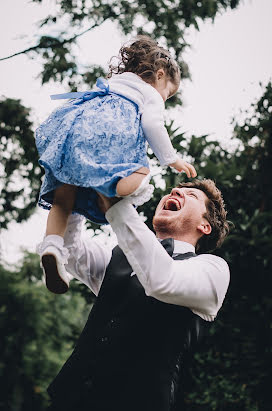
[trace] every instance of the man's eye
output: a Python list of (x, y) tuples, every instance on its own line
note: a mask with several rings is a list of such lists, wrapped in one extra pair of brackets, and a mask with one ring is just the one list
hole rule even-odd
[(191, 195), (195, 197), (196, 199), (197, 197), (197, 195), (196, 194), (191, 192), (191, 193), (188, 194)]

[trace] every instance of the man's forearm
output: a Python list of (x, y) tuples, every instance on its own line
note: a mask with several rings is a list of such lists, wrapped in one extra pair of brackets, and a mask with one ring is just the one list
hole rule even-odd
[[(138, 276), (147, 293), (150, 285), (150, 280), (154, 278), (159, 267), (163, 271), (171, 265), (173, 261), (172, 259), (165, 251), (157, 240), (155, 235), (146, 225), (142, 220), (133, 206), (124, 199), (120, 202), (109, 209), (106, 214), (106, 217), (110, 223), (117, 237), (119, 246), (121, 247), (134, 271)], [(159, 254), (160, 260), (159, 266), (156, 258)]]

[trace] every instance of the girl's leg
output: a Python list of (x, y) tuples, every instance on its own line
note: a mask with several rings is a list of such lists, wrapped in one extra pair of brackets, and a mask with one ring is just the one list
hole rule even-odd
[(55, 193), (53, 204), (49, 214), (47, 223), (46, 236), (44, 240), (41, 244), (39, 253), (41, 257), (41, 262), (45, 277), (46, 287), (52, 292), (58, 294), (64, 293), (68, 290), (71, 277), (65, 267), (69, 254), (68, 250), (64, 246), (64, 234), (66, 230), (68, 217), (70, 216), (74, 205), (77, 187), (65, 184), (54, 191)]
[(118, 181), (116, 188), (117, 194), (119, 196), (126, 196), (134, 192), (140, 185), (142, 181), (149, 173), (149, 168), (145, 167), (142, 167), (127, 177), (125, 177)]
[(68, 218), (72, 212), (75, 201), (77, 187), (72, 185), (64, 184), (55, 190), (55, 192), (53, 204), (48, 216), (46, 232), (46, 236), (51, 235), (58, 235), (64, 237), (65, 232), (67, 225)]

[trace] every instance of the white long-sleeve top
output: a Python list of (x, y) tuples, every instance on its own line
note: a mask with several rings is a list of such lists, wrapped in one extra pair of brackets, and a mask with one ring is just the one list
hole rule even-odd
[[(155, 236), (144, 223), (133, 206), (123, 199), (108, 210), (106, 216), (116, 234), (119, 245), (126, 256), (133, 270), (143, 287), (147, 296), (151, 296), (163, 302), (187, 307), (206, 321), (213, 321), (222, 305), (229, 283), (229, 269), (227, 264), (222, 258), (209, 254), (201, 254), (186, 260), (173, 260), (168, 254)], [(81, 239), (82, 216), (77, 215), (71, 215), (65, 235), (65, 244), (70, 252), (70, 257), (66, 268), (73, 276), (86, 284), (97, 296), (112, 254), (111, 250), (92, 239)], [(175, 240), (173, 256), (178, 253), (195, 252), (194, 246), (188, 243)]]
[(154, 153), (162, 166), (168, 165), (175, 162), (177, 160), (178, 156), (172, 145), (167, 131), (164, 125), (164, 102), (159, 92), (152, 86), (144, 81), (136, 74), (129, 72), (124, 72), (124, 73), (116, 75), (113, 78), (109, 79), (109, 86), (111, 91), (127, 98), (137, 104), (141, 115), (141, 124), (145, 137)]

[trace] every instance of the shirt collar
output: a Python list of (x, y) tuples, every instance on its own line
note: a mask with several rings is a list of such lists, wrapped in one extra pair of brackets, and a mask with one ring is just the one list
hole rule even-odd
[(191, 252), (195, 253), (195, 247), (191, 244), (187, 242), (176, 240), (174, 240), (174, 254), (180, 254), (184, 253)]
[[(174, 249), (173, 254), (181, 254), (189, 252), (191, 252), (195, 253), (195, 247), (191, 244), (187, 242), (176, 240), (174, 240)], [(161, 242), (163, 240), (159, 239), (157, 239)]]

